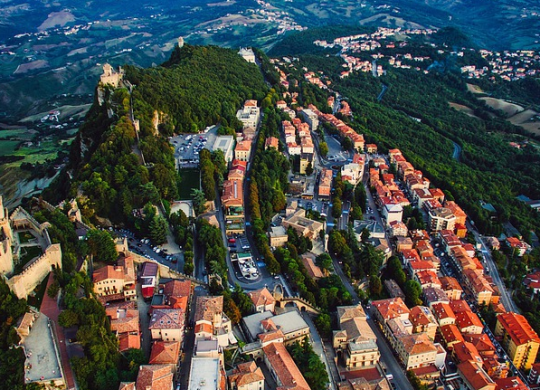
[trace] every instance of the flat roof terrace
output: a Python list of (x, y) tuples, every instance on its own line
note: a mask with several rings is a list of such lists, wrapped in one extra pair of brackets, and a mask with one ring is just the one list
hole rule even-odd
[(28, 337), (24, 341), (23, 346), (26, 354), (25, 369), (25, 383), (42, 382), (61, 379), (62, 377), (58, 355), (54, 341), (52, 329), (49, 325), (49, 318), (43, 314), (40, 313), (33, 326)]

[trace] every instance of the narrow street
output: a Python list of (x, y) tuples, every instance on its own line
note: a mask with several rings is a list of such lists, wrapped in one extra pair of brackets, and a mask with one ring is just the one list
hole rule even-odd
[(329, 375), (330, 387), (333, 390), (335, 390), (335, 384), (339, 379), (339, 373), (334, 360), (331, 358), (329, 359), (326, 349), (320, 336), (308, 312), (302, 312), (301, 315), (308, 325), (310, 329), (310, 334), (312, 342), (312, 346), (314, 351), (321, 359), (324, 364)]
[(488, 248), (478, 230), (467, 221), (467, 229), (473, 233), (477, 242), (481, 245), (481, 251), (484, 258), (486, 264), (489, 269), (490, 273), (489, 274), (492, 278), (494, 282), (498, 287), (501, 294), (501, 300), (503, 305), (507, 311), (511, 311), (517, 313), (521, 312), (515, 304), (512, 298), (500, 276), (496, 265), (492, 257), (491, 252)]
[[(399, 384), (401, 390), (414, 390), (407, 378), (404, 371), (394, 355), (393, 352), (387, 342), (385, 337), (379, 327), (372, 318), (374, 317), (366, 310), (367, 315), (369, 313), (369, 318), (367, 321), (374, 333), (377, 339), (377, 343), (381, 355), (381, 359), (387, 367), (387, 371), (393, 375), (395, 383)], [(347, 277), (344, 274), (337, 260), (333, 259), (333, 262), (335, 273), (339, 276), (347, 290), (351, 295), (353, 299), (353, 304), (359, 304), (360, 302), (357, 294)]]

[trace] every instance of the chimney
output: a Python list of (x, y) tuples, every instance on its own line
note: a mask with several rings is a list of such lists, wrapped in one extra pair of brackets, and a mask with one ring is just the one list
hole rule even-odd
[(234, 197), (235, 199), (238, 198), (237, 187), (237, 182), (236, 180), (232, 183), (234, 183)]

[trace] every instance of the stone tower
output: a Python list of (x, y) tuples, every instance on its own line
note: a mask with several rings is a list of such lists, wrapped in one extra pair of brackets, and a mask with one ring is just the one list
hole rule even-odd
[(11, 227), (9, 221), (9, 217), (8, 210), (3, 205), (3, 198), (0, 194), (0, 275), (11, 275), (14, 269), (12, 249), (13, 235)]
[(184, 41), (183, 37), (178, 37), (178, 47), (181, 48), (183, 47), (185, 42)]

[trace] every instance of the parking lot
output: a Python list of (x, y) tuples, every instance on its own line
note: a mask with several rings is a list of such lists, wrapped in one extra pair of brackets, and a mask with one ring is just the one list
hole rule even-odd
[(255, 259), (252, 254), (248, 239), (243, 235), (236, 235), (227, 239), (228, 248), (230, 252), (231, 260), (234, 266), (235, 273), (237, 277), (241, 276), (247, 280), (256, 280), (261, 276)]
[(199, 160), (199, 153), (204, 148), (210, 149), (214, 142), (217, 135), (217, 127), (213, 126), (208, 132), (200, 134), (181, 134), (170, 138), (170, 143), (174, 146), (175, 150), (174, 155), (179, 168), (190, 168), (198, 166)]
[(342, 150), (341, 143), (338, 136), (333, 136), (329, 134), (329, 133), (325, 131), (325, 140), (328, 146), (328, 153), (326, 159), (331, 162), (346, 162), (350, 157), (350, 153)]

